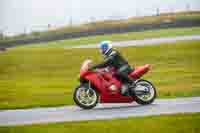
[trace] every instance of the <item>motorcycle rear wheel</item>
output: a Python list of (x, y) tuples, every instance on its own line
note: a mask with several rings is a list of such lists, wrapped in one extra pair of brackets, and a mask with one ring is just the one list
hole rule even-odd
[(135, 94), (134, 97), (135, 95), (136, 101), (137, 103), (143, 105), (147, 105), (153, 103), (155, 99), (157, 96), (157, 94), (156, 89), (152, 83), (146, 80), (141, 79), (137, 81), (136, 84), (136, 88), (134, 89), (137, 89), (137, 87), (145, 87), (148, 91), (147, 93), (139, 95)]

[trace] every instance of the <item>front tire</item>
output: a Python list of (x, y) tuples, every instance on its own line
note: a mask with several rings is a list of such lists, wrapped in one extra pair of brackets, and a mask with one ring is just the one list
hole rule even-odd
[(136, 84), (136, 88), (134, 89), (137, 89), (137, 87), (146, 87), (144, 88), (148, 90), (148, 91), (147, 93), (139, 95), (135, 94), (136, 102), (139, 104), (143, 105), (147, 105), (153, 103), (155, 99), (157, 96), (157, 94), (156, 89), (152, 83), (146, 80), (141, 79), (137, 81)]
[(73, 96), (74, 101), (76, 104), (77, 105), (82, 108), (85, 109), (90, 109), (94, 108), (97, 104), (98, 102), (99, 96), (96, 90), (92, 88), (91, 87), (90, 89), (88, 84), (82, 84), (80, 85), (76, 88), (75, 89)]

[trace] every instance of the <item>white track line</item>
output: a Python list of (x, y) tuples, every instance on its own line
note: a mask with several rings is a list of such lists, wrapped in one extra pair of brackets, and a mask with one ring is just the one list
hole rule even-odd
[[(126, 47), (135, 46), (152, 45), (156, 45), (164, 43), (172, 43), (178, 41), (185, 41), (196, 40), (200, 40), (200, 35), (191, 35), (189, 36), (185, 36), (169, 37), (155, 38), (140, 40), (136, 40), (122, 41), (112, 42), (113, 46), (116, 47)], [(73, 45), (69, 46), (65, 46), (64, 48), (66, 49), (79, 48), (97, 48), (98, 46), (98, 44), (84, 44), (86, 45), (71, 46)]]

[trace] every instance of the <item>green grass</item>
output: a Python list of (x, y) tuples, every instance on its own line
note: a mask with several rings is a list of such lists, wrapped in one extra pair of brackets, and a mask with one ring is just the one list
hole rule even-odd
[[(103, 40), (119, 41), (128, 40), (133, 40), (149, 38), (168, 37), (178, 36), (189, 35), (193, 35), (200, 34), (200, 27), (191, 27), (189, 28), (172, 28), (168, 29), (152, 30), (141, 32), (132, 32), (120, 34), (101, 35), (98, 36), (84, 37), (76, 39), (72, 39), (57, 41), (50, 42), (46, 43), (42, 43), (38, 44), (30, 45), (28, 47), (34, 48), (41, 47), (45, 47), (52, 48), (56, 47), (56, 48), (60, 47), (62, 48), (66, 46), (77, 45), (90, 44), (94, 44), (99, 42)], [(27, 46), (27, 45), (25, 46), (26, 48)], [(22, 47), (24, 47), (23, 45)]]
[[(23, 48), (18, 48), (10, 49), (4, 53), (0, 53), (0, 109), (15, 108), (22, 108), (46, 106), (68, 105), (73, 104), (72, 94), (74, 87), (79, 84), (77, 80), (80, 66), (84, 59), (89, 58), (93, 59), (95, 63), (99, 62), (102, 59), (98, 49), (74, 49), (72, 50), (60, 48), (45, 48), (47, 47), (33, 48), (25, 47)], [(200, 96), (200, 60), (199, 62), (200, 54), (199, 50), (200, 48), (200, 41), (187, 41), (183, 42), (178, 42), (173, 45), (169, 44), (153, 46), (132, 47), (126, 48), (118, 48), (121, 52), (128, 60), (131, 65), (142, 65), (146, 63), (154, 64), (151, 72), (143, 77), (152, 81), (157, 88), (159, 97), (164, 97), (166, 98), (182, 96)]]
[(53, 133), (57, 132), (64, 133), (95, 133), (93, 132), (102, 133), (125, 133), (123, 132), (130, 133), (163, 133), (199, 133), (200, 131), (200, 125), (199, 127), (200, 119), (200, 113), (192, 113), (188, 114), (184, 114), (168, 115), (158, 116), (142, 117), (132, 118), (120, 119), (91, 121), (75, 122), (56, 123), (52, 124), (41, 124), (26, 126), (1, 127), (0, 128), (0, 132), (5, 133), (48, 133)]

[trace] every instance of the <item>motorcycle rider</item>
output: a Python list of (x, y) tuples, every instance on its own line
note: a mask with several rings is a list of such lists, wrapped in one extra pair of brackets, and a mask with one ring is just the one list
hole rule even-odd
[(103, 53), (104, 59), (104, 61), (102, 63), (95, 65), (89, 69), (91, 69), (104, 68), (110, 66), (108, 67), (113, 67), (117, 70), (116, 75), (123, 83), (128, 83), (128, 88), (132, 88), (135, 87), (135, 84), (133, 80), (128, 77), (128, 75), (132, 70), (132, 69), (126, 60), (121, 55), (117, 50), (113, 49), (110, 41), (102, 41), (99, 45), (100, 51), (102, 55)]

